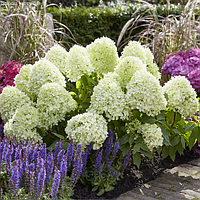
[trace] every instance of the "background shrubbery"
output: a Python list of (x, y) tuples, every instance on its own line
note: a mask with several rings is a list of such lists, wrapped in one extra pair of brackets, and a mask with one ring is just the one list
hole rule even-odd
[[(67, 26), (72, 32), (78, 43), (84, 46), (88, 45), (97, 38), (104, 36), (106, 36), (112, 39), (116, 42), (121, 30), (127, 21), (131, 19), (133, 13), (140, 8), (140, 11), (134, 16), (135, 18), (140, 14), (146, 11), (146, 15), (152, 14), (148, 11), (150, 7), (135, 3), (123, 3), (118, 2), (116, 3), (110, 3), (107, 5), (101, 4), (97, 7), (78, 7), (78, 6), (62, 8), (52, 7), (48, 9), (48, 13), (49, 12), (53, 14), (53, 18), (59, 21)], [(166, 5), (152, 5), (155, 9), (158, 15), (165, 17), (169, 14), (171, 15), (174, 14), (179, 15), (184, 6), (180, 5), (171, 5), (170, 8)], [(69, 50), (69, 42), (70, 42), (69, 38), (62, 38), (68, 43), (66, 46)], [(137, 29), (137, 32), (133, 30), (132, 34), (135, 34), (143, 29), (141, 25), (141, 29)], [(124, 37), (128, 37), (128, 32)], [(141, 5), (143, 7), (141, 10)], [(57, 37), (60, 37), (58, 34)], [(62, 39), (58, 38), (56, 39)]]

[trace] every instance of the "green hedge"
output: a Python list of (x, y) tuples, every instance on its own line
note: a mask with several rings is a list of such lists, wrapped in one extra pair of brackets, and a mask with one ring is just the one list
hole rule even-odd
[[(52, 7), (48, 9), (48, 12), (52, 13), (54, 18), (64, 24), (70, 29), (77, 41), (79, 43), (85, 46), (91, 43), (97, 38), (104, 36), (108, 37), (112, 39), (116, 42), (121, 30), (127, 21), (131, 19), (132, 15), (138, 8), (142, 6), (141, 4), (126, 3), (120, 3), (112, 4), (108, 5), (100, 5), (97, 7), (80, 7), (76, 6), (69, 8), (70, 7), (64, 8), (60, 8)], [(158, 15), (166, 16), (169, 14), (179, 14), (183, 7), (179, 5), (170, 5), (170, 11), (166, 5), (153, 5), (155, 8)], [(64, 41), (69, 43), (65, 46), (68, 48), (74, 43), (64, 36)], [(140, 10), (141, 13), (148, 9), (147, 7)], [(146, 14), (151, 14), (151, 12), (147, 12)]]

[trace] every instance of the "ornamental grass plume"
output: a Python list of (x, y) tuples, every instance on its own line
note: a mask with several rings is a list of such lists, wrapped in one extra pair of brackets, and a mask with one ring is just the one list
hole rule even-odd
[(38, 110), (30, 105), (28, 104), (26, 104), (19, 108), (18, 108), (12, 118), (6, 123), (4, 127), (5, 133), (6, 136), (15, 137), (17, 143), (18, 141), (18, 144), (21, 140), (25, 140), (28, 138), (36, 142), (42, 143), (42, 138), (37, 131), (36, 127), (37, 127), (39, 119), (39, 117)]
[(176, 77), (172, 77), (163, 87), (164, 92), (166, 93), (168, 97), (167, 104), (168, 107), (175, 112), (179, 112), (182, 116), (186, 117), (186, 118), (191, 116), (197, 112), (198, 110), (198, 100), (196, 97), (197, 95), (195, 91), (190, 84), (190, 82), (183, 76), (174, 76)]
[(57, 83), (45, 83), (40, 89), (38, 95), (37, 102), (36, 106), (39, 112), (39, 119), (38, 124), (40, 128), (44, 128), (46, 131), (54, 125), (57, 125), (59, 121), (65, 120), (65, 115), (70, 112), (76, 109), (76, 102), (65, 88)]
[(159, 82), (157, 78), (155, 77), (150, 73), (146, 71), (137, 71), (132, 77), (126, 88), (127, 88), (126, 98), (127, 106), (128, 104), (130, 110), (137, 109), (141, 112), (145, 113), (149, 116), (155, 116), (159, 114), (161, 110), (165, 110), (166, 108), (167, 103), (164, 94), (163, 88), (161, 87)]
[(156, 148), (163, 145), (163, 138), (161, 128), (159, 127), (155, 124), (150, 124), (144, 123), (146, 124), (142, 124), (139, 129), (138, 132), (142, 134), (144, 141), (149, 149), (150, 150), (152, 151), (154, 147), (155, 148)]
[(88, 112), (100, 114), (104, 115), (107, 119), (109, 121), (114, 120), (118, 120), (119, 118), (123, 119), (127, 119), (128, 118), (128, 114), (126, 106), (125, 95), (122, 90), (118, 83), (115, 79), (113, 73), (107, 73), (104, 78), (99, 81), (98, 85), (94, 87), (94, 89), (93, 93), (91, 97), (90, 105), (88, 109)]
[(31, 103), (30, 98), (23, 92), (15, 87), (11, 86), (8, 86), (4, 88), (2, 93), (0, 95), (0, 112), (3, 120), (6, 122), (10, 119), (12, 118), (15, 113), (16, 109), (20, 107), (25, 104), (30, 103)]
[(30, 94), (30, 98), (34, 100), (36, 99), (39, 93), (41, 87), (46, 83), (56, 83), (64, 87), (66, 86), (66, 83), (65, 78), (61, 73), (58, 68), (49, 61), (45, 59), (41, 59), (34, 64), (30, 74), (28, 83), (28, 87)]
[(76, 82), (80, 79), (82, 75), (87, 74), (91, 75), (90, 74), (94, 71), (93, 65), (92, 67), (89, 57), (89, 54), (86, 48), (78, 45), (75, 45), (71, 48), (70, 48), (68, 57), (66, 61), (66, 66), (67, 72), (66, 70), (66, 75), (72, 82)]
[(26, 94), (28, 95), (26, 96), (30, 96), (28, 87), (29, 77), (30, 74), (33, 67), (33, 65), (29, 64), (25, 65), (23, 65), (19, 73), (19, 75), (18, 73), (14, 79), (14, 81), (16, 88), (17, 88)]
[(64, 76), (66, 76), (67, 72), (66, 63), (69, 53), (67, 52), (65, 48), (58, 44), (55, 44), (54, 46), (49, 49), (45, 55), (45, 59), (49, 60), (52, 63), (57, 67)]
[(119, 63), (116, 67), (114, 72), (118, 75), (116, 78), (119, 82), (121, 87), (125, 88), (130, 81), (132, 77), (135, 72), (141, 70), (145, 71), (146, 70), (146, 66), (139, 57), (133, 56), (127, 56), (121, 59), (120, 59)]
[(86, 113), (88, 112), (81, 114), (79, 114), (73, 117), (67, 122), (67, 126), (65, 129), (66, 134), (69, 139), (73, 139), (73, 142), (76, 143), (82, 144), (83, 149), (84, 148), (92, 142), (93, 142), (93, 148), (94, 150), (98, 149), (102, 146), (104, 142), (107, 137), (107, 123), (103, 116), (97, 114), (91, 113)]
[(90, 44), (86, 46), (92, 66), (94, 67), (94, 72), (96, 72), (98, 74), (106, 74), (109, 72), (113, 72), (118, 62), (118, 57), (117, 48), (115, 45), (114, 41), (109, 38), (105, 37), (101, 37), (101, 38), (96, 39)]

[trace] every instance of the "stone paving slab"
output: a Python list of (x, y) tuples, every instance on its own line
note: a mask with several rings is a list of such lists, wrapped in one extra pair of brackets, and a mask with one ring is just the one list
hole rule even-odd
[(154, 200), (158, 199), (171, 200), (188, 199), (195, 200), (199, 199), (200, 200), (200, 159), (196, 159), (196, 160), (191, 161), (187, 164), (182, 164), (179, 166), (166, 170), (165, 171), (161, 176), (154, 180), (142, 185), (141, 187), (135, 188), (133, 190), (129, 191), (124, 194), (120, 195), (116, 200), (138, 200), (136, 199), (145, 200)]

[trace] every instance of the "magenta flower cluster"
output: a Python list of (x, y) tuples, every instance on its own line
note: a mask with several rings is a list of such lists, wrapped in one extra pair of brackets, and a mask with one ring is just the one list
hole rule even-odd
[(2, 92), (3, 88), (9, 85), (10, 86), (15, 86), (14, 81), (15, 76), (19, 73), (21, 68), (24, 65), (18, 62), (12, 61), (10, 61), (5, 63), (0, 67), (0, 95)]
[(75, 152), (74, 147), (73, 140), (69, 144), (66, 152), (63, 148), (62, 150), (63, 142), (57, 142), (53, 153), (52, 149), (48, 152), (45, 144), (38, 146), (37, 143), (33, 143), (28, 141), (17, 144), (15, 143), (14, 139), (10, 140), (9, 138), (4, 137), (0, 143), (0, 173), (6, 172), (8, 175), (8, 185), (9, 191), (3, 191), (3, 193), (7, 193), (7, 196), (10, 192), (11, 194), (17, 197), (19, 189), (24, 188), (29, 195), (35, 199), (40, 199), (47, 191), (49, 194), (48, 199), (56, 199), (58, 196), (63, 198), (64, 194), (62, 184), (65, 184), (65, 180), (67, 176), (67, 171), (71, 172), (71, 176), (69, 176), (70, 183), (69, 186), (73, 191), (75, 184), (81, 175), (83, 166), (83, 162), (87, 162), (83, 159), (84, 155), (84, 152), (82, 152), (82, 145), (78, 143)]
[(162, 66), (162, 70), (164, 74), (169, 74), (172, 76), (179, 76), (177, 75), (185, 76), (190, 82), (193, 88), (196, 89), (197, 92), (200, 92), (200, 49), (196, 48), (192, 48), (185, 52), (183, 51), (181, 51), (177, 53), (172, 53), (167, 56), (165, 64)]

